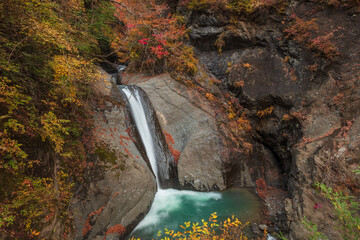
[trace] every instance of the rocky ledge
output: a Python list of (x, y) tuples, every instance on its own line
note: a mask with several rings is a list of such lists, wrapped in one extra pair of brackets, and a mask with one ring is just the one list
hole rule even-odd
[(95, 126), (94, 131), (96, 148), (95, 153), (89, 156), (95, 164), (99, 163), (98, 167), (94, 168), (91, 172), (87, 173), (85, 183), (79, 186), (71, 203), (71, 211), (73, 212), (75, 220), (75, 234), (74, 239), (117, 239), (132, 230), (136, 225), (145, 215), (149, 209), (153, 200), (156, 190), (156, 182), (152, 172), (136, 147), (134, 141), (129, 135), (130, 128), (127, 114), (118, 89), (112, 80), (112, 76), (103, 73), (106, 81), (101, 90), (107, 99), (104, 103), (104, 106), (99, 106), (95, 111)]

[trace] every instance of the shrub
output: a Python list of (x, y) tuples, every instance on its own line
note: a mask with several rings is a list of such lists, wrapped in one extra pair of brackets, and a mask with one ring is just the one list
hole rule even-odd
[(321, 183), (315, 183), (315, 187), (319, 190), (322, 195), (331, 201), (335, 209), (335, 212), (337, 216), (337, 220), (339, 224), (338, 226), (342, 231), (344, 239), (360, 239), (360, 219), (358, 213), (359, 208), (359, 203), (355, 201), (353, 196), (347, 196), (340, 192), (335, 192), (332, 188)]
[[(360, 219), (358, 215), (359, 208), (359, 203), (355, 201), (353, 196), (347, 196), (340, 192), (336, 192), (330, 187), (322, 183), (316, 182), (314, 185), (320, 192), (321, 195), (330, 200), (334, 207), (337, 218), (338, 225), (337, 226), (341, 232), (343, 239), (359, 239), (360, 235)], [(307, 220), (307, 219), (304, 215), (304, 219), (301, 221), (310, 233), (310, 239), (316, 240), (326, 238), (326, 236), (318, 230), (318, 226), (315, 224)], [(287, 240), (280, 231), (280, 234), (276, 234), (280, 239)], [(316, 209), (321, 204), (317, 204), (313, 207)]]
[[(165, 229), (164, 232), (159, 231), (157, 235), (160, 239), (165, 240), (185, 239), (194, 240), (205, 240), (236, 239), (243, 240), (248, 239), (243, 229), (250, 223), (248, 222), (244, 224), (237, 219), (233, 216), (229, 218), (222, 222), (218, 222), (217, 217), (217, 212), (212, 213), (208, 220), (209, 221), (202, 220), (201, 223), (193, 222), (187, 222), (179, 226), (184, 230), (176, 232), (173, 230)], [(265, 240), (267, 234), (265, 229), (263, 238), (261, 238)], [(131, 240), (140, 240), (140, 238), (132, 237)]]
[(181, 5), (186, 6), (188, 9), (193, 10), (203, 11), (207, 10), (211, 12), (221, 12), (225, 11), (234, 14), (249, 14), (259, 9), (272, 7), (276, 5), (284, 5), (286, 2), (286, 0), (199, 0), (201, 1), (195, 0), (185, 0), (181, 2)]
[(304, 224), (307, 230), (310, 231), (311, 234), (309, 239), (312, 240), (324, 239), (326, 238), (324, 234), (318, 231), (318, 229), (317, 225), (307, 220), (305, 216), (304, 215), (304, 219), (300, 222), (303, 224)]
[(71, 184), (68, 183), (68, 175), (61, 171), (58, 174), (58, 181), (55, 183), (51, 178), (25, 178), (19, 185), (16, 192), (13, 192), (11, 200), (0, 203), (0, 229), (10, 236), (14, 239), (31, 239), (39, 235), (46, 222), (58, 218), (64, 220), (67, 216), (66, 210), (68, 206), (69, 199), (71, 198)]
[(154, 0), (146, 0), (144, 4), (138, 4), (138, 1), (130, 0), (120, 0), (115, 3), (118, 12), (117, 16), (124, 24), (123, 35), (119, 37), (118, 45), (114, 46), (118, 51), (118, 56), (120, 61), (126, 62), (130, 61), (129, 69), (132, 70), (148, 72), (153, 74), (167, 71), (180, 74), (186, 74), (193, 75), (197, 70), (197, 61), (194, 56), (194, 52), (192, 48), (185, 45), (184, 42), (187, 37), (187, 31), (185, 27), (177, 17), (169, 13), (169, 9), (164, 5), (159, 4)]
[(290, 26), (284, 30), (287, 38), (290, 38), (299, 43), (325, 57), (331, 60), (334, 56), (339, 55), (338, 49), (336, 47), (330, 40), (333, 36), (333, 33), (331, 32), (324, 36), (318, 36), (314, 38), (313, 33), (318, 29), (318, 25), (315, 23), (316, 19), (313, 19), (306, 21), (298, 17), (294, 14), (291, 15), (292, 22)]
[(274, 108), (272, 105), (271, 107), (261, 110), (260, 109), (257, 113), (257, 115), (259, 118), (263, 118), (263, 117), (271, 115), (272, 111), (273, 113)]

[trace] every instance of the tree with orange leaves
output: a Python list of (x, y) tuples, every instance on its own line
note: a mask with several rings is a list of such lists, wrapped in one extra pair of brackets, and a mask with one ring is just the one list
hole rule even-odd
[(166, 71), (174, 71), (184, 73), (193, 74), (197, 71), (196, 66), (197, 62), (193, 54), (192, 48), (185, 45), (184, 41), (187, 39), (187, 31), (184, 25), (175, 17), (171, 14), (168, 7), (163, 4), (159, 4), (154, 0), (144, 0), (140, 5), (138, 0), (114, 0), (113, 3), (117, 11), (116, 16), (123, 24), (122, 32), (114, 42), (112, 48), (117, 49), (117, 54), (121, 62), (130, 62), (130, 70), (146, 71), (152, 73), (158, 73)]

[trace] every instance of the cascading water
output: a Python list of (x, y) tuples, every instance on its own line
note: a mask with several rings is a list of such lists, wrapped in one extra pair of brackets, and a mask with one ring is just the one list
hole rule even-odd
[[(217, 192), (200, 192), (170, 189), (163, 189), (162, 184), (165, 180), (177, 175), (172, 172), (171, 163), (166, 154), (167, 146), (162, 146), (158, 131), (160, 130), (150, 124), (156, 124), (148, 113), (151, 104), (144, 104), (144, 100), (149, 101), (140, 95), (139, 88), (128, 86), (119, 86), (119, 88), (126, 96), (128, 107), (131, 111), (131, 115), (135, 124), (156, 179), (158, 190), (155, 196), (154, 201), (149, 212), (134, 230), (130, 236), (140, 237), (142, 239), (149, 239), (156, 238), (157, 231), (166, 228), (176, 230), (181, 230), (178, 226), (186, 221), (192, 221), (201, 222), (201, 219), (209, 216), (214, 212), (219, 212), (219, 219), (224, 219), (232, 215), (245, 219), (248, 219), (250, 215), (254, 215), (254, 209), (258, 207), (253, 202), (257, 202), (253, 197), (244, 191), (234, 190), (226, 191), (221, 193)], [(163, 154), (158, 152), (163, 150)], [(158, 164), (160, 160), (163, 164)]]
[(160, 189), (178, 186), (177, 167), (174, 161), (174, 158), (169, 149), (166, 143), (166, 140), (151, 103), (144, 91), (136, 86), (119, 86), (119, 87), (127, 101), (127, 108), (130, 113), (129, 117), (135, 125), (136, 129), (131, 126), (134, 134), (135, 134), (134, 139), (137, 139), (136, 144), (138, 148), (147, 162), (149, 167), (153, 171), (156, 178), (158, 188)]
[(158, 171), (157, 167), (156, 158), (153, 139), (150, 130), (146, 116), (145, 111), (140, 98), (139, 91), (135, 90), (136, 91), (132, 91), (127, 87), (125, 86), (121, 88), (122, 92), (126, 95), (132, 114), (134, 120), (142, 141), (145, 148), (146, 154), (148, 158), (157, 181), (157, 185), (160, 189), (160, 183), (158, 175)]

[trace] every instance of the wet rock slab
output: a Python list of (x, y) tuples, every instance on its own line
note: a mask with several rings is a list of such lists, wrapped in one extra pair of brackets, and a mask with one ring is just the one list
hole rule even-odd
[(212, 114), (212, 110), (206, 101), (194, 90), (186, 88), (178, 83), (169, 76), (165, 74), (147, 78), (140, 75), (128, 75), (123, 76), (123, 84), (136, 85), (142, 88), (147, 94), (151, 101), (161, 125), (168, 139), (168, 143), (171, 147), (173, 153), (179, 153), (174, 157), (178, 159), (178, 172), (180, 184), (184, 187), (189, 187), (204, 191), (217, 190), (223, 190), (225, 186), (222, 174), (221, 143), (215, 120)]

